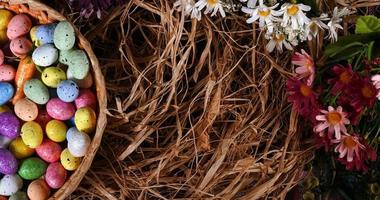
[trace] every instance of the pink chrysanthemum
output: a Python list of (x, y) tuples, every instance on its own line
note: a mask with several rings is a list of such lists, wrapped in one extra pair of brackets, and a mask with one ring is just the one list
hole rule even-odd
[(337, 65), (332, 68), (332, 72), (337, 76), (334, 78), (329, 80), (328, 82), (333, 85), (331, 92), (333, 95), (337, 95), (339, 93), (346, 93), (351, 84), (358, 78), (358, 75), (354, 72), (353, 71), (351, 65), (350, 65), (347, 67), (346, 68), (341, 65)]
[[(380, 75), (375, 75), (371, 77), (372, 83), (377, 90), (379, 90), (380, 88)], [(376, 96), (380, 101), (380, 92), (378, 92)]]
[(352, 97), (346, 97), (348, 98), (352, 98), (352, 105), (357, 108), (361, 106), (372, 107), (376, 101), (376, 96), (377, 98), (378, 91), (375, 86), (371, 83), (369, 77), (364, 77), (357, 81), (352, 85), (352, 89), (350, 89), (350, 96)]
[(347, 119), (347, 113), (343, 112), (343, 110), (341, 106), (340, 106), (336, 109), (335, 110), (332, 106), (328, 106), (328, 111), (324, 110), (321, 110), (322, 115), (318, 115), (316, 116), (316, 120), (322, 122), (315, 126), (314, 130), (316, 133), (320, 133), (326, 129), (327, 127), (329, 136), (335, 132), (335, 136), (336, 140), (341, 138), (341, 133), (347, 133), (347, 130), (345, 126), (351, 122)]
[(318, 112), (319, 107), (318, 106), (316, 97), (316, 93), (313, 91), (311, 87), (297, 79), (291, 78), (292, 79), (288, 79), (286, 84), (287, 86), (287, 91), (289, 95), (288, 97), (288, 101), (293, 104), (293, 109), (297, 111), (300, 115), (313, 121), (315, 120), (315, 116)]
[(309, 86), (312, 85), (313, 82), (315, 77), (315, 67), (314, 62), (311, 56), (308, 54), (307, 54), (302, 48), (301, 53), (297, 52), (293, 55), (292, 60), (292, 64), (298, 66), (295, 70), (296, 73), (299, 74), (300, 79), (307, 78), (307, 83)]

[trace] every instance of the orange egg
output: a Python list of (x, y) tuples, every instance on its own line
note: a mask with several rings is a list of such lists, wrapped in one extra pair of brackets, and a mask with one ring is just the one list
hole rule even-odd
[(27, 194), (30, 200), (47, 200), (50, 195), (50, 189), (44, 179), (37, 179), (30, 183), (27, 190)]
[(32, 121), (36, 119), (38, 115), (38, 108), (36, 104), (30, 100), (26, 98), (24, 98), (17, 101), (14, 107), (15, 114), (21, 119), (24, 121)]

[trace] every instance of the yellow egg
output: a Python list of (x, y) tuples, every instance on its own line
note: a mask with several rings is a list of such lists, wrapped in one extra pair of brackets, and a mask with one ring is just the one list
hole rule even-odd
[(57, 86), (61, 81), (66, 80), (66, 73), (61, 69), (57, 67), (47, 67), (42, 73), (41, 78), (43, 83), (48, 86), (53, 88), (57, 88)]
[(28, 147), (23, 141), (21, 137), (18, 137), (10, 143), (10, 145), (9, 149), (12, 153), (17, 159), (21, 159), (26, 158), (30, 156), (34, 153), (34, 149)]
[(21, 129), (21, 136), (23, 141), (27, 146), (31, 148), (35, 148), (42, 143), (43, 139), (43, 131), (40, 125), (37, 123), (33, 121), (28, 122), (24, 123)]
[(38, 46), (36, 47), (40, 46), (40, 42), (37, 38), (36, 33), (36, 29), (37, 31), (38, 26), (34, 26), (30, 31), (30, 37), (33, 43), (34, 45), (35, 43), (35, 46)]
[(9, 41), (8, 37), (7, 36), (7, 31), (5, 28), (4, 30), (0, 30), (0, 44), (4, 44)]
[(5, 106), (7, 105), (3, 105), (1, 106), (0, 107), (0, 113), (1, 113), (5, 112), (10, 111), (9, 107)]
[(84, 107), (79, 109), (78, 109), (75, 114), (75, 123), (78, 130), (82, 132), (89, 133), (95, 130), (96, 126), (96, 114), (94, 110), (92, 108), (88, 107)]
[(64, 168), (69, 171), (72, 171), (78, 168), (80, 164), (81, 160), (80, 158), (75, 157), (71, 154), (67, 148), (63, 150), (60, 157), (61, 163)]
[(9, 23), (13, 16), (12, 12), (9, 11), (4, 9), (1, 9), (0, 12), (0, 30), (8, 29), (7, 28), (7, 27)]
[(50, 120), (46, 126), (46, 131), (47, 137), (51, 140), (55, 142), (63, 142), (66, 138), (67, 126), (62, 122), (58, 120)]

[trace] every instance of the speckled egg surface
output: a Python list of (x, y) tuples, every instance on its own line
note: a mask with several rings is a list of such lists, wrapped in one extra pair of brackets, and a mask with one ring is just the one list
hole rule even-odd
[(88, 56), (77, 43), (75, 29), (70, 22), (65, 21), (48, 24), (38, 24), (26, 14), (17, 14), (0, 8), (0, 199), (4, 198), (10, 200), (45, 200), (56, 191), (61, 188), (80, 165), (83, 157), (87, 155), (90, 148), (93, 134), (96, 130), (98, 106), (93, 74)]

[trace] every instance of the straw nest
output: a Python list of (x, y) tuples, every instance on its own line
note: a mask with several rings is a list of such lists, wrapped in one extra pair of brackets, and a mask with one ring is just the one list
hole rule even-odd
[[(122, 7), (115, 8), (102, 20), (86, 20), (77, 18), (75, 14), (67, 14), (82, 30), (90, 41), (101, 63), (108, 93), (108, 124), (98, 156), (80, 186), (70, 198), (130, 199), (284, 199), (288, 191), (299, 181), (303, 171), (303, 165), (312, 158), (312, 149), (310, 141), (302, 140), (297, 127), (297, 118), (286, 101), (285, 80), (293, 70), (290, 64), (291, 52), (268, 54), (265, 49), (266, 40), (256, 26), (246, 25), (244, 17), (232, 14), (223, 19), (203, 17), (201, 21), (190, 20), (173, 10), (173, 1), (153, 0), (149, 1), (132, 0)], [(58, 3), (57, 8), (71, 13), (69, 6)], [(367, 6), (372, 1), (357, 1), (357, 7)], [(354, 5), (348, 1), (338, 0), (341, 5)]]

